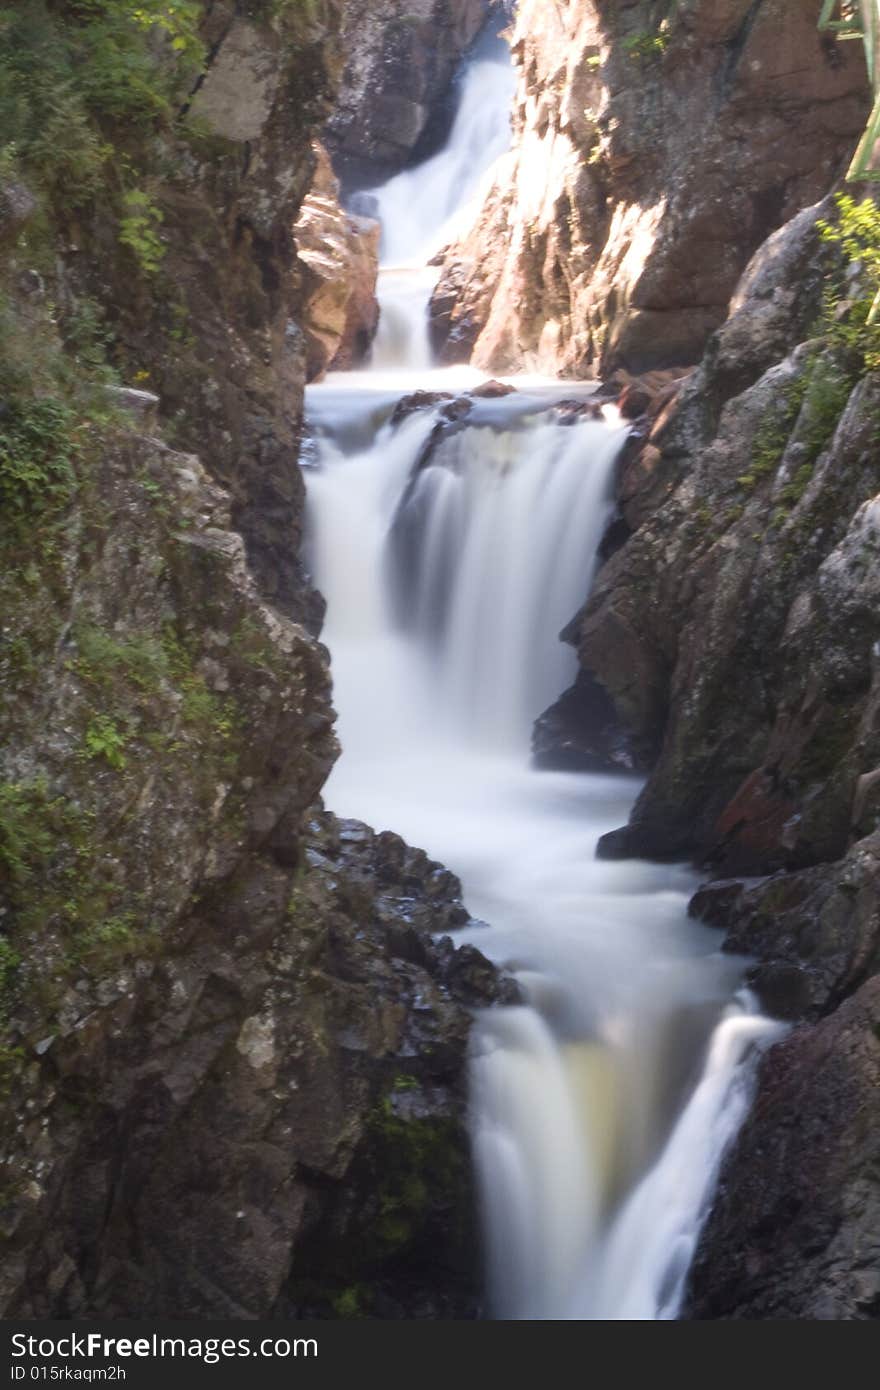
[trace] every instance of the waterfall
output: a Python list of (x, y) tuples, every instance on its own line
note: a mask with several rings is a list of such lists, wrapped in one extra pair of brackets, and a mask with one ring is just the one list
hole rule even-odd
[(475, 922), (463, 935), (518, 979), (523, 1003), (479, 1015), (472, 1036), (471, 1125), (483, 1216), (488, 1314), (502, 1318), (669, 1318), (677, 1315), (688, 1267), (724, 1151), (747, 1108), (756, 1054), (778, 1031), (741, 987), (742, 964), (721, 953), (718, 935), (688, 919), (686, 907), (697, 880), (686, 867), (596, 860), (596, 840), (625, 819), (639, 788), (633, 777), (536, 772), (529, 765), (530, 722), (571, 682), (577, 663), (557, 635), (587, 594), (610, 504), (615, 462), (626, 432), (615, 412), (566, 420), (553, 403), (589, 394), (590, 387), (520, 379), (509, 396), (473, 399), (465, 415), (445, 413), (444, 398), (392, 419), (399, 398), (421, 387), (453, 397), (481, 379), (472, 369), (431, 369), (424, 323), (430, 274), (415, 264), (506, 143), (510, 66), (497, 48), (483, 53), (462, 83), (459, 115), (446, 151), (378, 191), (392, 266), (381, 277), (385, 337), (371, 371), (333, 376), (308, 391), (307, 411), (315, 447), (308, 478), (308, 564), (328, 603), (325, 639), (331, 648), (342, 755), (325, 790), (329, 808), (405, 835), (459, 874)]

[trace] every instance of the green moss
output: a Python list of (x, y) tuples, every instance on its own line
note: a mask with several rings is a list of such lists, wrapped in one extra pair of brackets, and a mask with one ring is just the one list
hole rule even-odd
[(364, 1289), (362, 1285), (353, 1285), (345, 1288), (333, 1297), (332, 1305), (335, 1316), (340, 1319), (356, 1319), (364, 1316)]
[(21, 962), (21, 957), (8, 940), (4, 937), (0, 937), (0, 1020), (5, 1013), (5, 1004), (15, 977), (16, 972)]
[(0, 885), (14, 906), (20, 906), (31, 882), (45, 877), (59, 846), (76, 837), (76, 832), (80, 827), (80, 813), (62, 797), (50, 795), (46, 780), (41, 778), (28, 783), (0, 783)]
[(420, 1083), (416, 1077), (406, 1074), (399, 1074), (394, 1079), (394, 1090), (399, 1092), (417, 1089)]
[(749, 469), (736, 479), (737, 484), (746, 491), (752, 491), (759, 482), (775, 474), (781, 461), (798, 415), (806, 388), (806, 382), (802, 377), (786, 386), (773, 401), (767, 414), (758, 427), (752, 445)]
[[(16, 1077), (20, 1071), (26, 1059), (24, 1051), (20, 1046), (11, 1046), (4, 1044), (0, 1044), (0, 1098), (8, 1098)], [(17, 1190), (17, 1185), (4, 1178), (0, 1190), (0, 1206), (4, 1200), (10, 1200)]]
[(780, 494), (782, 507), (791, 507), (802, 497), (813, 474), (815, 462), (832, 437), (853, 385), (852, 377), (831, 358), (823, 354), (809, 360), (796, 380), (792, 382), (774, 399), (754, 438), (748, 470), (736, 478), (737, 485), (745, 491), (753, 491), (761, 481), (776, 474), (790, 441), (798, 442), (804, 449), (804, 461)]
[[(812, 478), (814, 470), (814, 465), (811, 461), (803, 464), (797, 471), (792, 479), (781, 491), (780, 496), (783, 507), (790, 507), (796, 504), (804, 494)], [(779, 516), (779, 511), (774, 515)]]
[(121, 683), (147, 694), (156, 694), (170, 675), (170, 664), (168, 654), (159, 637), (149, 632), (137, 633), (120, 640), (106, 630), (91, 624), (80, 624), (73, 630), (78, 655), (70, 664), (82, 678), (97, 688), (104, 690), (112, 689)]
[(386, 1096), (373, 1114), (368, 1136), (375, 1177), (374, 1191), (379, 1210), (369, 1233), (373, 1257), (382, 1260), (398, 1254), (415, 1243), (423, 1234), (432, 1212), (439, 1207), (454, 1211), (460, 1207), (465, 1169), (461, 1132), (454, 1122), (446, 1118), (408, 1117), (397, 1113), (392, 1097)]
[(246, 617), (238, 625), (230, 637), (230, 649), (245, 663), (255, 669), (279, 676), (285, 675), (284, 659), (279, 649), (271, 640), (262, 628), (251, 617)]
[(117, 907), (120, 891), (113, 875), (105, 872), (96, 847), (95, 815), (63, 795), (51, 793), (45, 778), (28, 783), (0, 783), (0, 896), (7, 906), (5, 946), (2, 953), (8, 967), (6, 986), (22, 965), (23, 942), (32, 929), (43, 935), (55, 926), (68, 938), (70, 959), (80, 956), (83, 933), (88, 936), (88, 945), (119, 945), (123, 928), (132, 928), (134, 918)]

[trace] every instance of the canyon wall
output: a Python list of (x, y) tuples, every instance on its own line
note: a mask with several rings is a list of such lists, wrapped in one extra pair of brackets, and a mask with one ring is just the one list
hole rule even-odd
[(2, 608), (0, 750), (0, 1225), (3, 1247), (0, 1305), (7, 1316), (474, 1316), (480, 1302), (463, 1084), (471, 1008), (510, 994), (474, 949), (455, 950), (445, 932), (468, 921), (455, 879), (397, 838), (324, 814), (317, 796), (336, 755), (327, 653), (315, 636), (322, 608), (298, 567), (304, 488), (296, 462), (308, 360), (307, 307), (315, 285), (295, 255), (294, 224), (315, 172), (314, 139), (343, 67), (343, 6), (242, 3), (207, 3), (196, 28), (145, 34), (124, 17), (111, 29), (37, 5), (13, 5), (3, 19), (4, 71), (18, 81), (19, 144), (0, 174), (0, 604)]
[[(723, 948), (752, 956), (747, 979), (769, 1011), (795, 1027), (763, 1060), (754, 1110), (726, 1165), (692, 1276), (691, 1315), (702, 1317), (862, 1318), (876, 1316), (880, 1286), (872, 1236), (880, 1195), (876, 1180), (877, 973), (880, 968), (876, 849), (880, 755), (877, 606), (880, 594), (877, 439), (880, 384), (864, 328), (868, 304), (856, 267), (846, 265), (821, 228), (838, 216), (831, 198), (795, 217), (761, 246), (736, 290), (728, 319), (712, 337), (699, 367), (633, 439), (620, 469), (621, 518), (588, 602), (565, 634), (576, 643), (588, 689), (597, 684), (617, 714), (616, 741), (651, 771), (628, 826), (605, 837), (598, 852), (613, 857), (693, 858), (715, 877), (691, 903), (694, 915), (727, 932)], [(560, 704), (550, 727), (564, 726), (568, 706)], [(609, 737), (604, 729), (593, 753), (600, 757)]]
[(793, 5), (784, 0), (689, 0), (685, 3), (522, 0), (510, 40), (520, 79), (514, 111), (514, 144), (472, 232), (447, 255), (433, 304), (435, 341), (445, 361), (472, 360), (489, 371), (532, 369), (579, 376), (697, 363), (709, 335), (725, 319), (728, 302), (748, 258), (772, 230), (825, 193), (850, 157), (871, 105), (861, 47), (817, 34), (820, 1)]
[(369, 0), (347, 0), (342, 39), (348, 56), (333, 113), (327, 125), (325, 137), (337, 171), (349, 191), (383, 182), (414, 158), (425, 157), (440, 147), (454, 111), (450, 87), (458, 63), (490, 15), (504, 7), (493, 0)]

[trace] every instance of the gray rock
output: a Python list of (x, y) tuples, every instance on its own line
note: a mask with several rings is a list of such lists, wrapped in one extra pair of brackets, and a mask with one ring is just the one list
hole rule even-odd
[(696, 1318), (851, 1320), (876, 1319), (880, 1311), (880, 980), (875, 976), (827, 1020), (798, 1028), (768, 1053), (762, 1064), (758, 1098), (723, 1171), (719, 1195), (702, 1237), (690, 1278), (689, 1304), (685, 1316)]

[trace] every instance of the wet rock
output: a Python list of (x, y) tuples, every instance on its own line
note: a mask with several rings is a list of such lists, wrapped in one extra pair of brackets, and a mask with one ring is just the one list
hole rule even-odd
[(756, 882), (732, 881), (708, 884), (692, 901), (690, 911), (694, 916), (726, 930), (725, 949), (753, 957), (748, 978), (771, 1014), (788, 1019), (816, 1018), (829, 1012), (880, 968), (880, 840), (877, 833), (857, 842), (842, 861), (792, 873), (781, 874)]
[[(317, 813), (301, 841), (302, 865), (292, 872), (270, 856), (252, 857), (180, 922), (173, 953), (156, 944), (146, 956), (133, 948), (125, 978), (98, 1003), (86, 993), (77, 1005), (82, 1017), (14, 1083), (15, 1102), (41, 1118), (14, 1140), (4, 1216), (8, 1243), (1, 1297), (8, 1316), (139, 1316), (352, 1317), (351, 1289), (358, 1289), (358, 1315), (471, 1317), (479, 1310), (479, 1272), (472, 1232), (473, 1191), (465, 1123), (467, 1043), (473, 1007), (516, 1000), (516, 991), (471, 946), (457, 952), (448, 937), (434, 938), (452, 921), (466, 921), (454, 878), (400, 840)], [(24, 1179), (36, 1162), (42, 1177), (38, 1198), (29, 1195)]]
[(880, 1309), (880, 1017), (880, 978), (874, 977), (832, 1015), (813, 1026), (801, 1026), (769, 1051), (761, 1066), (758, 1097), (723, 1170), (719, 1194), (702, 1236), (691, 1275), (687, 1316), (694, 1318), (857, 1320), (876, 1318)]
[(390, 418), (391, 426), (397, 426), (405, 419), (419, 410), (430, 409), (445, 403), (452, 403), (456, 398), (450, 392), (418, 390), (402, 397), (396, 404)]
[(617, 720), (613, 706), (604, 690), (582, 670), (573, 686), (539, 717), (534, 726), (532, 742), (533, 759), (536, 767), (552, 770), (603, 772), (608, 771), (633, 771), (640, 767), (639, 755)]
[(451, 83), (459, 59), (478, 34), (493, 6), (489, 0), (382, 0), (350, 0), (346, 7), (343, 38), (347, 59), (335, 108), (326, 130), (326, 140), (347, 187), (357, 188), (380, 183), (402, 168), (414, 154), (427, 155), (440, 145), (452, 116)]
[(477, 399), (493, 399), (516, 393), (516, 388), (510, 384), (494, 380), (490, 380), (475, 388), (468, 394)]

